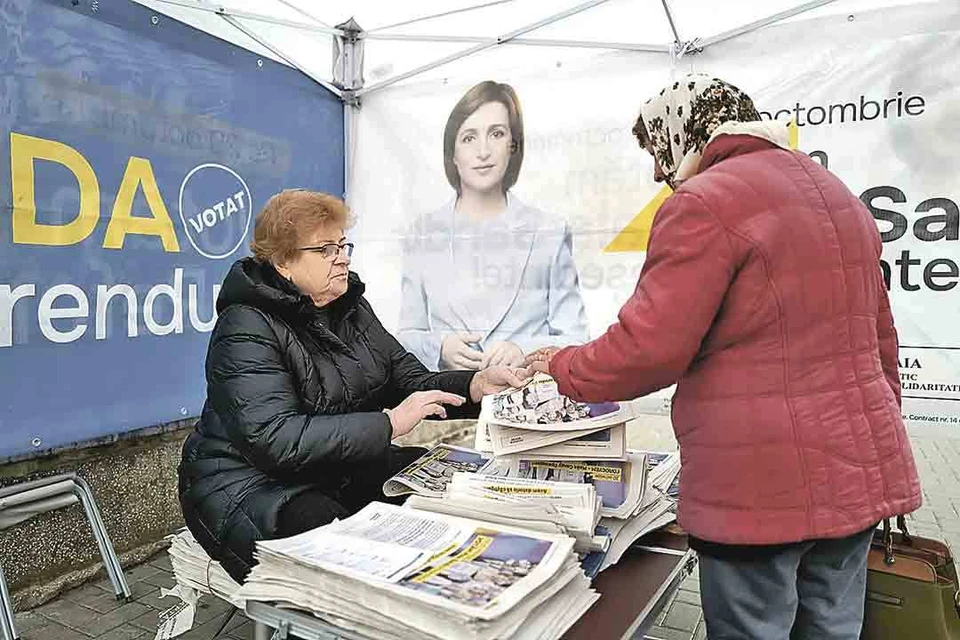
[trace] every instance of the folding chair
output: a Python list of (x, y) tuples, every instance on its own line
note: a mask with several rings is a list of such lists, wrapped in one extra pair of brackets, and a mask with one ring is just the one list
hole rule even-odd
[[(0, 489), (0, 530), (7, 529), (39, 514), (69, 506), (78, 502), (82, 504), (96, 541), (106, 570), (118, 600), (128, 600), (131, 595), (120, 564), (101, 517), (92, 492), (87, 482), (73, 472), (22, 483)], [(14, 625), (13, 604), (0, 565), (0, 629), (2, 640), (19, 640)]]

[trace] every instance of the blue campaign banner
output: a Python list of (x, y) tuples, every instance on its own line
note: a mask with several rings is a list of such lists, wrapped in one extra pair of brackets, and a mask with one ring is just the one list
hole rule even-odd
[(233, 261), (247, 254), (255, 214), (269, 197), (283, 188), (302, 187), (343, 194), (343, 111), (339, 99), (296, 71), (198, 31), (127, 0), (73, 3), (61, 0), (0, 0), (0, 460), (198, 415), (205, 396), (203, 363), (220, 283)]

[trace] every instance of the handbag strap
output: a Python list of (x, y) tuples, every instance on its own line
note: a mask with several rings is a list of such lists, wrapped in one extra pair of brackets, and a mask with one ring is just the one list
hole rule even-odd
[[(895, 564), (895, 559), (893, 537), (893, 533), (889, 518), (884, 518), (883, 523), (884, 563), (889, 566)], [(901, 514), (896, 517), (896, 525), (900, 532), (904, 543), (913, 547), (913, 540), (908, 531), (905, 516)], [(960, 593), (958, 593), (955, 599), (957, 601), (958, 611), (960, 611)]]
[(913, 546), (914, 544), (913, 540), (910, 535), (907, 528), (905, 516), (901, 514), (897, 516), (897, 527), (900, 531), (903, 539), (906, 544)]

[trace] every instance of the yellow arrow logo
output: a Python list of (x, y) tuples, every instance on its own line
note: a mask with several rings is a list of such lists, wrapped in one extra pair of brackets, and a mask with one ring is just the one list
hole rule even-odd
[[(646, 251), (650, 233), (655, 215), (663, 203), (672, 193), (672, 189), (668, 186), (664, 186), (618, 234), (604, 249), (604, 253), (629, 252), (639, 252)], [(795, 121), (788, 122), (789, 143), (790, 149), (797, 149), (799, 145), (799, 131)]]
[(626, 252), (637, 252), (646, 250), (654, 217), (662, 204), (672, 193), (672, 189), (668, 186), (664, 186), (622, 230), (618, 234), (604, 249), (605, 253)]

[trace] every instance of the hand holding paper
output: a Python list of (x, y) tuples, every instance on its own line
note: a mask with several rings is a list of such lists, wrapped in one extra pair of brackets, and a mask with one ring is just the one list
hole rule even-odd
[(554, 355), (560, 351), (560, 347), (551, 346), (538, 349), (527, 354), (525, 358), (525, 363), (527, 367), (527, 374), (532, 375), (539, 373), (549, 374), (549, 368), (550, 362)]
[(523, 368), (512, 368), (500, 366), (485, 369), (475, 374), (470, 384), (470, 391), (471, 399), (475, 402), (480, 402), (484, 396), (497, 393), (510, 388), (521, 388), (529, 375)]

